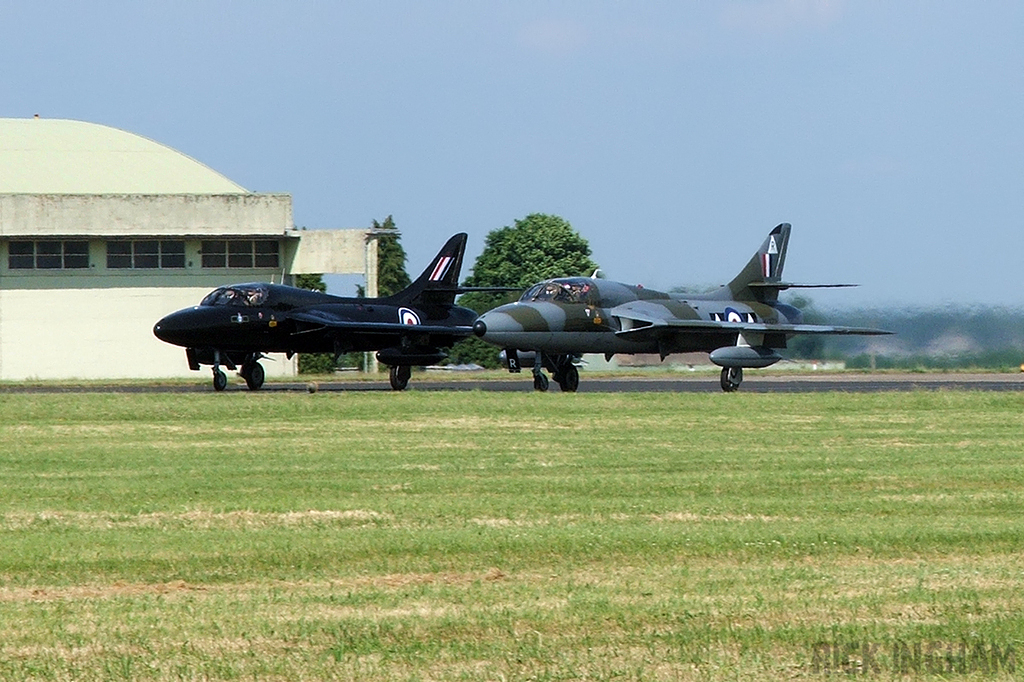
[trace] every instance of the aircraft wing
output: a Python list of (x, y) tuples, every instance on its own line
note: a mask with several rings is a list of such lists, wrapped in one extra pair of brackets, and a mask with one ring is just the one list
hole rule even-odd
[(402, 334), (406, 333), (425, 334), (433, 334), (466, 337), (472, 336), (472, 326), (416, 325), (403, 324), (399, 322), (379, 322), (357, 321), (348, 320), (323, 311), (307, 310), (288, 315), (291, 319), (309, 325), (309, 329), (304, 329), (300, 333), (329, 329), (366, 334)]
[(622, 305), (608, 312), (623, 321), (623, 330), (616, 332), (617, 336), (638, 339), (659, 338), (688, 332), (697, 333), (746, 333), (800, 335), (882, 335), (892, 333), (881, 329), (843, 326), (804, 324), (771, 324), (759, 322), (721, 321), (701, 319), (686, 319), (675, 317), (663, 306), (651, 306), (641, 302)]
[(872, 328), (802, 324), (797, 325), (785, 324), (776, 324), (673, 319), (669, 320), (657, 320), (629, 329), (616, 332), (617, 336), (638, 339), (653, 338), (690, 331), (696, 333), (725, 332), (797, 335), (886, 335), (893, 332)]
[(846, 288), (857, 287), (857, 284), (811, 284), (797, 283), (778, 281), (775, 282), (769, 281), (763, 282), (751, 282), (747, 284), (748, 287), (765, 289), (784, 290), (794, 288), (810, 289), (829, 288)]

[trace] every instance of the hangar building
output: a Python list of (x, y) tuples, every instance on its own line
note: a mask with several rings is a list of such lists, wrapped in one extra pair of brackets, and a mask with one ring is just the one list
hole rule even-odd
[[(228, 283), (258, 281), (292, 283), (294, 275), (304, 273), (367, 274), (375, 283), (376, 247), (367, 230), (296, 230), (293, 224), (291, 195), (253, 193), (178, 151), (139, 136), (102, 125), (70, 120), (0, 118), (0, 380), (190, 376), (183, 349), (163, 344), (152, 335), (152, 325), (166, 313), (196, 304), (212, 289)], [(264, 364), (268, 375), (295, 375), (296, 361), (277, 356)]]

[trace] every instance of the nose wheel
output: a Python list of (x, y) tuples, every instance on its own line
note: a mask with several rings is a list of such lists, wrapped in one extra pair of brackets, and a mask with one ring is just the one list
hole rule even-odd
[(743, 373), (742, 368), (736, 367), (728, 367), (722, 369), (721, 378), (721, 387), (724, 392), (734, 392), (739, 388), (743, 378)]
[(549, 387), (549, 381), (547, 376), (542, 372), (538, 372), (533, 375), (533, 383), (535, 391), (546, 392)]
[(225, 373), (217, 367), (213, 371), (213, 386), (214, 390), (219, 392), (225, 390), (227, 383), (227, 377)]

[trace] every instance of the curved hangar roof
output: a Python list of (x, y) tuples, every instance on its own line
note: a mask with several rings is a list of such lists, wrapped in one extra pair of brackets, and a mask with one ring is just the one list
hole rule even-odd
[(247, 194), (247, 190), (206, 166), (171, 148), (134, 134), (106, 126), (73, 120), (0, 118), (0, 194), (202, 194), (206, 195)]

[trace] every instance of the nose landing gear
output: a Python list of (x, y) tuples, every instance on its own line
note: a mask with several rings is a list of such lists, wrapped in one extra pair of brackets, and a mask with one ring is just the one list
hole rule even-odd
[(225, 374), (220, 368), (221, 356), (220, 351), (215, 349), (213, 352), (213, 363), (212, 367), (213, 379), (213, 386), (215, 391), (219, 392), (225, 390), (227, 383), (227, 378)]
[(219, 392), (225, 390), (227, 383), (227, 375), (215, 365), (213, 369), (213, 386), (214, 390)]
[(221, 368), (222, 361), (229, 370), (233, 370), (237, 367), (239, 375), (244, 379), (248, 388), (253, 391), (258, 390), (263, 386), (265, 379), (265, 371), (259, 361), (263, 356), (257, 353), (253, 353), (246, 356), (244, 361), (238, 366), (230, 354), (214, 350), (213, 354), (212, 375), (214, 390), (218, 392), (226, 390), (228, 382), (227, 376)]

